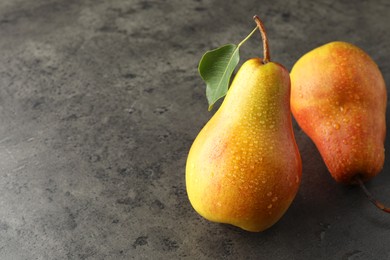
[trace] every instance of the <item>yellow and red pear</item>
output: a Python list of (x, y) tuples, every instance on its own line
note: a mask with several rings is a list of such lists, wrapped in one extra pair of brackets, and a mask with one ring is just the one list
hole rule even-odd
[(331, 42), (315, 49), (302, 56), (295, 64), (291, 72), (291, 107), (293, 115), (302, 129), (313, 141), (317, 147), (330, 173), (336, 181), (348, 184), (355, 183), (358, 176), (365, 181), (377, 175), (382, 169), (384, 162), (384, 143), (386, 131), (386, 110), (387, 96), (385, 83), (381, 73), (376, 64), (363, 50), (351, 44), (344, 42)]
[(288, 71), (281, 65), (270, 61), (266, 55), (264, 60), (257, 58), (246, 61), (239, 70), (222, 104), (218, 110), (200, 132), (193, 143), (188, 156), (186, 167), (186, 184), (188, 197), (195, 210), (205, 218), (211, 221), (231, 224), (249, 231), (261, 231), (268, 228), (278, 221), (287, 210), (297, 193), (301, 178), (302, 165), (298, 149), (294, 137), (291, 118), (290, 105), (290, 79)]

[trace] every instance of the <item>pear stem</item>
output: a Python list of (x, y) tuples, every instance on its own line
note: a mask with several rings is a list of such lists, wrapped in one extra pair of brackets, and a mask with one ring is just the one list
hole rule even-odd
[(264, 64), (270, 62), (270, 53), (268, 43), (268, 39), (267, 37), (265, 28), (263, 23), (257, 15), (256, 14), (253, 18), (255, 21), (261, 34), (263, 45), (263, 53), (264, 57), (263, 62)]
[(356, 182), (358, 183), (361, 189), (362, 189), (366, 196), (369, 200), (372, 203), (378, 208), (387, 213), (390, 213), (390, 208), (389, 208), (385, 206), (380, 202), (373, 197), (373, 196), (368, 190), (365, 186), (363, 181), (362, 180), (360, 176), (356, 176), (358, 177), (355, 177)]

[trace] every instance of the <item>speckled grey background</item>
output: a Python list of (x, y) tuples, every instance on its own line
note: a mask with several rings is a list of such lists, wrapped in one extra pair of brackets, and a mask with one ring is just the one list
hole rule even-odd
[[(378, 64), (390, 88), (390, 2), (386, 0), (356, 1), (317, 1), (293, 0), (289, 1), (223, 0), (162, 0), (148, 1), (128, 0), (0, 0), (0, 259), (313, 259), (390, 259), (390, 216), (375, 209), (358, 189), (339, 185), (331, 179), (313, 143), (294, 125), (297, 140), (303, 160), (303, 181), (296, 199), (284, 217), (272, 228), (262, 233), (248, 233), (231, 226), (207, 222), (193, 211), (186, 195), (184, 180), (185, 160), (191, 143), (212, 113), (207, 112), (204, 85), (197, 73), (197, 64), (204, 51), (226, 43), (237, 43), (254, 28), (253, 15), (258, 14), (264, 21), (269, 35), (272, 58), (290, 69), (297, 58), (314, 47), (333, 40), (345, 40), (358, 45), (368, 52)], [(378, 197), (390, 205), (390, 160), (387, 160), (382, 174), (367, 185)], [(242, 59), (261, 55), (261, 43), (257, 34), (244, 46)]]

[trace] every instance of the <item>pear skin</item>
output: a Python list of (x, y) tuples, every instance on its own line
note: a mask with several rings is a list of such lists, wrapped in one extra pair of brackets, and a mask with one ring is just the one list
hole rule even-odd
[(288, 208), (296, 195), (300, 183), (302, 167), (300, 155), (295, 140), (292, 126), (290, 106), (290, 79), (287, 70), (282, 66), (273, 62), (263, 63), (261, 59), (255, 58), (245, 62), (239, 70), (222, 104), (218, 110), (197, 136), (189, 152), (186, 167), (186, 184), (188, 197), (195, 210), (202, 216), (211, 221), (231, 224), (248, 231), (258, 232), (267, 229), (279, 220)]
[(355, 183), (355, 179), (358, 175), (365, 181), (377, 175), (382, 169), (384, 162), (384, 143), (386, 131), (386, 124), (385, 119), (387, 96), (385, 83), (381, 73), (376, 64), (363, 50), (351, 44), (344, 42), (332, 42), (312, 50), (300, 58), (295, 64), (291, 72), (291, 107), (293, 115), (302, 129), (313, 141), (317, 147), (330, 173), (336, 181), (348, 184)]

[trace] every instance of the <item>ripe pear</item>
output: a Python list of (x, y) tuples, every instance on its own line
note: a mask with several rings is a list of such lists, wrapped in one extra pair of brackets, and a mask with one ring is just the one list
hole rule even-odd
[(255, 232), (267, 229), (280, 219), (290, 205), (296, 194), (300, 183), (302, 167), (300, 155), (295, 141), (292, 126), (290, 107), (290, 80), (288, 71), (281, 65), (273, 62), (264, 63), (260, 58), (254, 58), (245, 62), (239, 70), (231, 85), (223, 102), (218, 110), (197, 136), (189, 152), (186, 167), (186, 183), (189, 200), (196, 211), (210, 221), (232, 224), (245, 230)]
[(334, 179), (339, 182), (349, 184), (357, 183), (357, 177), (365, 181), (375, 176), (381, 171), (384, 161), (384, 144), (386, 129), (385, 117), (387, 97), (385, 83), (381, 73), (376, 64), (363, 50), (351, 44), (344, 42), (331, 42), (315, 49), (302, 56), (295, 64), (291, 72), (291, 109), (296, 120), (302, 129), (313, 141), (317, 147), (329, 171)]

